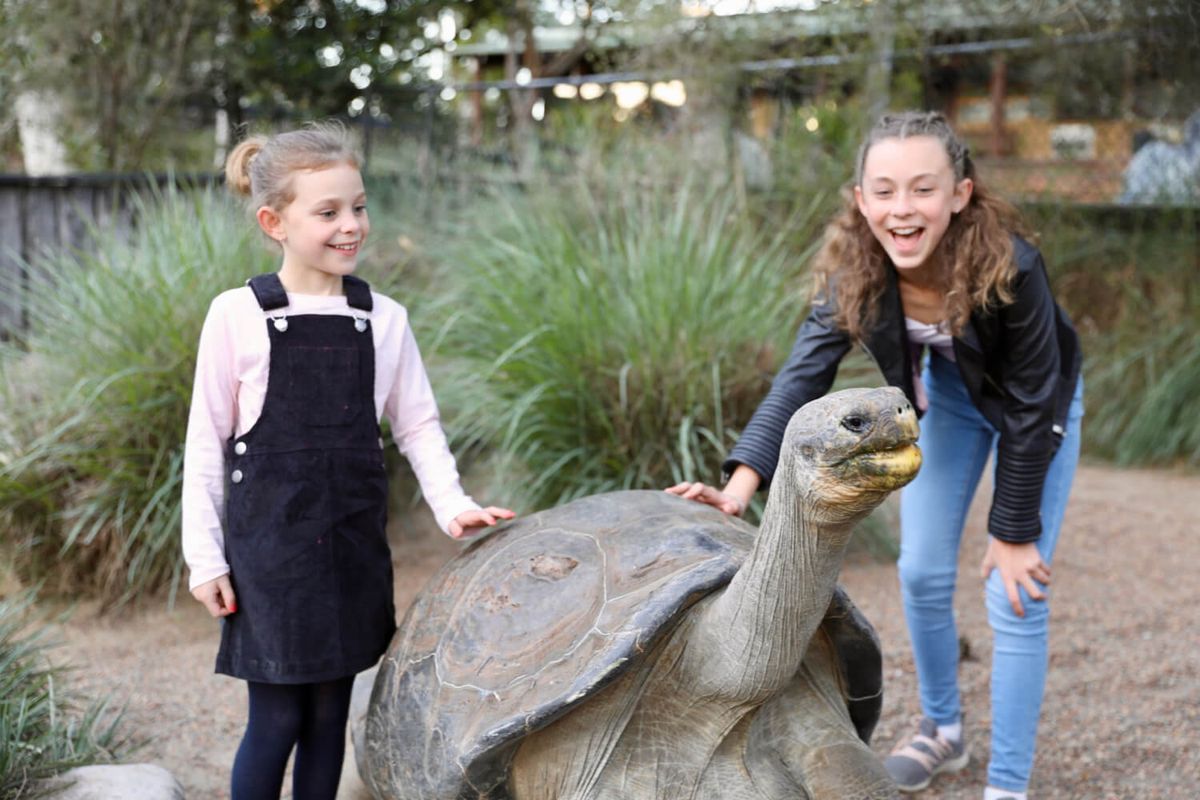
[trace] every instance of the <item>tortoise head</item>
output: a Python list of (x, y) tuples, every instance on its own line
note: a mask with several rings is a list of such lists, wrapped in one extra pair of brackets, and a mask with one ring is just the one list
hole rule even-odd
[(915, 443), (919, 432), (916, 414), (902, 391), (893, 387), (871, 389), (852, 389), (829, 394), (802, 407), (792, 418), (785, 433), (775, 482), (786, 481), (799, 492), (797, 501), (803, 505), (807, 515), (831, 522), (852, 522), (869, 513), (891, 492), (905, 485), (915, 477), (921, 464), (921, 454)]

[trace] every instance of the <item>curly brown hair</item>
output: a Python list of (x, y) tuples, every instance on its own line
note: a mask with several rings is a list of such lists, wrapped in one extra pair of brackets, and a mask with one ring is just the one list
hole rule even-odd
[[(974, 311), (1012, 302), (1011, 286), (1014, 274), (1012, 233), (1026, 233), (1018, 211), (981, 185), (967, 147), (941, 113), (911, 111), (882, 116), (871, 129), (859, 150), (853, 186), (861, 185), (863, 166), (869, 149), (883, 139), (928, 136), (941, 141), (953, 166), (956, 182), (969, 177), (975, 186), (967, 206), (954, 216), (933, 254), (940, 268), (938, 278), (944, 298), (944, 319), (951, 335), (959, 335)], [(827, 225), (821, 246), (813, 261), (813, 300), (826, 299), (832, 284), (836, 293), (835, 324), (860, 341), (872, 326), (879, 299), (887, 284), (888, 256), (857, 207), (851, 187), (846, 188), (842, 209)]]

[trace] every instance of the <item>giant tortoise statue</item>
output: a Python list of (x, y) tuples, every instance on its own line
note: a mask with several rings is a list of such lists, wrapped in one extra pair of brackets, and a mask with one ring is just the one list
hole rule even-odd
[(867, 744), (881, 704), (881, 660), (877, 635), (836, 583), (851, 528), (891, 492), (914, 478), (920, 463), (915, 413), (899, 389), (841, 391), (806, 405), (790, 420), (760, 529), (709, 507), (659, 491), (627, 491), (588, 497), (515, 521), (466, 549), (437, 574), (414, 602), (378, 669), (358, 753), (360, 772), (376, 798), (516, 798), (634, 800), (780, 800), (784, 798), (891, 798), (896, 790)]

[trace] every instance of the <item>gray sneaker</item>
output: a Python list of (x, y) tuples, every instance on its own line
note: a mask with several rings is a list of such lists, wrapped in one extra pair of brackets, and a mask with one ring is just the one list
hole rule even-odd
[(884, 762), (885, 768), (900, 790), (906, 792), (915, 792), (925, 789), (937, 773), (959, 771), (968, 764), (969, 755), (962, 741), (951, 741), (937, 734), (937, 724), (931, 719), (925, 718), (920, 721), (918, 732), (909, 742), (894, 749)]

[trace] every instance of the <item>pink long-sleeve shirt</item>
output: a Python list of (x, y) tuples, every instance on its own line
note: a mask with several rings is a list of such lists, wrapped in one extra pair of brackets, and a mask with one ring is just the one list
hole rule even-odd
[[(192, 588), (229, 572), (221, 523), (224, 500), (224, 445), (230, 437), (245, 434), (260, 417), (267, 389), (269, 365), (268, 315), (261, 310), (248, 286), (221, 293), (212, 303), (201, 333), (185, 449), (182, 503), (182, 545)], [(388, 418), (396, 445), (411, 465), (439, 526), (445, 531), (457, 514), (479, 507), (462, 489), (457, 468), (440, 424), (437, 405), (403, 306), (373, 291), (374, 308), (370, 313), (375, 351), (374, 397), (377, 419)], [(288, 293), (289, 307), (272, 312), (277, 315), (328, 314), (353, 315), (344, 296), (314, 296)]]

